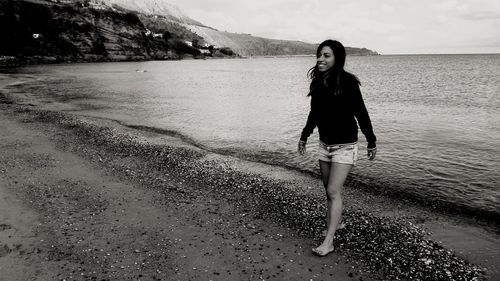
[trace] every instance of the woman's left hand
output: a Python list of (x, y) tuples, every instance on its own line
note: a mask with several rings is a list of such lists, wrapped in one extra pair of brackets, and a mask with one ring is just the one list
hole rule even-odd
[(375, 148), (368, 148), (367, 151), (367, 155), (369, 160), (374, 160), (376, 156), (377, 151), (377, 147), (373, 147)]
[(306, 151), (306, 142), (304, 141), (299, 141), (298, 146), (298, 152), (300, 155), (304, 155)]

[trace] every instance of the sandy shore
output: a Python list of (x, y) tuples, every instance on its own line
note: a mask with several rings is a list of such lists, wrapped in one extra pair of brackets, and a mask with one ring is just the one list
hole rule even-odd
[(324, 222), (323, 196), (319, 180), (308, 175), (278, 167), (245, 161), (204, 151), (183, 142), (174, 136), (134, 130), (106, 120), (84, 118), (12, 104), (5, 95), (0, 103), (0, 146), (3, 152), (0, 157), (0, 275), (12, 280), (390, 280), (404, 279), (423, 280), (499, 280), (500, 241), (498, 230), (478, 225), (471, 219), (455, 217), (419, 208), (410, 203), (371, 194), (357, 188), (346, 188), (345, 230), (339, 231), (334, 254), (321, 258), (313, 256), (310, 249), (319, 242)]
[[(0, 275), (3, 280), (246, 280), (272, 279), (279, 280), (319, 280), (328, 277), (337, 280), (351, 280), (350, 276), (362, 276), (357, 271), (363, 268), (339, 255), (330, 257), (326, 262), (312, 256), (309, 249), (313, 243), (294, 236), (288, 229), (271, 224), (225, 201), (210, 197), (207, 192), (191, 193), (187, 183), (178, 178), (172, 178), (160, 183), (161, 189), (130, 179), (123, 175), (114, 175), (113, 170), (83, 158), (72, 151), (76, 145), (57, 129), (30, 122), (24, 117), (8, 115), (2, 110), (0, 127), (2, 155), (0, 159), (0, 215)], [(135, 173), (131, 169), (124, 173)]]

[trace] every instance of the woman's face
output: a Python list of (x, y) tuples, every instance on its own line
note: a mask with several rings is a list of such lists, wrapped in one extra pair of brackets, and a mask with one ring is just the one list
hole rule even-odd
[(318, 69), (320, 72), (324, 72), (329, 70), (334, 66), (335, 62), (335, 58), (333, 52), (333, 51), (330, 47), (326, 46), (324, 46), (321, 50), (319, 55), (317, 58), (317, 63)]

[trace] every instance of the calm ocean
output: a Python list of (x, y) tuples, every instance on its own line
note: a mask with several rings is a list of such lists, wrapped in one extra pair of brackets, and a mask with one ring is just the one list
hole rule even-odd
[[(17, 96), (21, 101), (42, 103), (42, 107), (69, 111), (77, 114), (114, 119), (129, 125), (137, 125), (179, 132), (201, 145), (211, 150), (240, 157), (314, 172), (318, 171), (316, 156), (317, 131), (310, 137), (307, 156), (297, 156), (296, 145), (309, 110), (307, 70), (316, 63), (314, 57), (293, 58), (267, 58), (232, 60), (199, 60), (33, 66), (17, 69), (14, 77), (27, 77), (30, 82), (15, 87), (29, 94)], [(363, 134), (359, 134), (362, 156), (352, 178), (376, 189), (388, 189), (425, 199), (442, 201), (467, 208), (500, 214), (500, 55), (417, 55), (404, 56), (347, 57), (346, 69), (358, 76), (362, 83), (362, 91), (378, 140), (378, 156), (375, 162), (367, 161), (364, 153), (366, 144)]]

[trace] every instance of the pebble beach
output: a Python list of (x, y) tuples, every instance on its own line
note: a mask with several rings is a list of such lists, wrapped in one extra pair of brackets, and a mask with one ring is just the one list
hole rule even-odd
[[(441, 241), (435, 241), (425, 223), (438, 221), (444, 216), (409, 206), (405, 203), (378, 197), (353, 187), (346, 187), (343, 220), (346, 227), (338, 232), (335, 242), (335, 253), (325, 258), (314, 257), (309, 249), (320, 241), (325, 220), (324, 200), (319, 180), (313, 176), (279, 167), (246, 161), (209, 152), (184, 142), (177, 137), (151, 132), (138, 132), (107, 120), (79, 117), (60, 112), (38, 110), (32, 107), (14, 105), (5, 94), (2, 98), (2, 120), (10, 120), (10, 126), (27, 126), (29, 132), (42, 132), (57, 149), (71, 154), (101, 171), (114, 182), (127, 182), (129, 191), (128, 200), (149, 200), (151, 205), (174, 210), (170, 217), (160, 218), (166, 229), (175, 224), (193, 224), (199, 227), (212, 223), (213, 233), (184, 233), (184, 243), (193, 244), (208, 241), (224, 244), (228, 243), (243, 255), (234, 255), (232, 265), (222, 263), (211, 269), (211, 280), (248, 280), (326, 280), (339, 273), (346, 280), (486, 280), (498, 277), (498, 271), (484, 255), (472, 261), (457, 248), (448, 247)], [(56, 266), (53, 271), (62, 280), (122, 280), (123, 276), (133, 276), (140, 280), (197, 280), (199, 267), (187, 265), (196, 261), (198, 256), (218, 255), (212, 251), (187, 254), (180, 249), (172, 250), (183, 238), (161, 234), (165, 229), (138, 229), (122, 228), (107, 224), (99, 223), (112, 207), (124, 202), (114, 202), (107, 196), (98, 195), (95, 186), (73, 179), (65, 179), (57, 184), (24, 184), (12, 191), (15, 177), (10, 171), (18, 160), (28, 169), (37, 170), (57, 165), (50, 153), (29, 161), (7, 154), (0, 159), (2, 183), (32, 210), (42, 215), (42, 222), (37, 231), (52, 233), (52, 237), (59, 237), (44, 258), (57, 263), (63, 261), (66, 267)], [(113, 255), (115, 259), (128, 250), (137, 256), (146, 256), (148, 246), (155, 255), (147, 257), (148, 263), (110, 266)], [(268, 242), (281, 243), (289, 238), (297, 243), (285, 250), (279, 247), (272, 250)], [(13, 254), (17, 246), (4, 243), (4, 253)], [(127, 249), (127, 245), (139, 242), (147, 246), (142, 249)], [(498, 237), (494, 230), (485, 230), (498, 247)], [(162, 258), (176, 265), (163, 272)], [(105, 246), (119, 243), (113, 251), (103, 254)], [(105, 241), (104, 236), (114, 233), (116, 241)], [(86, 234), (80, 231), (78, 224), (87, 225)], [(136, 220), (149, 220), (146, 212)], [(196, 206), (197, 214), (186, 212)], [(275, 259), (287, 255), (286, 261)], [(3, 149), (12, 144), (4, 141)], [(268, 229), (280, 229), (275, 234)], [(7, 230), (9, 223), (1, 222)], [(134, 196), (134, 191), (145, 196)], [(462, 219), (460, 225), (467, 224)]]
[(0, 274), (11, 280), (439, 280), (496, 280), (500, 278), (498, 264), (500, 245), (498, 225), (478, 221), (472, 216), (461, 217), (459, 211), (434, 209), (407, 198), (397, 198), (369, 191), (369, 186), (359, 186), (353, 181), (348, 181), (344, 193), (343, 229), (337, 231), (334, 253), (324, 258), (315, 257), (310, 250), (321, 241), (325, 223), (325, 206), (323, 188), (318, 177), (304, 172), (219, 154), (184, 140), (174, 133), (133, 129), (111, 120), (75, 115), (59, 110), (43, 110), (29, 104), (16, 104), (5, 84), (0, 91), (0, 106), (3, 153), (0, 158), (1, 207), (0, 226)]

